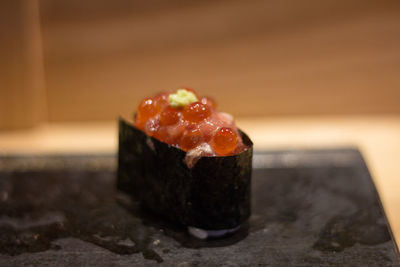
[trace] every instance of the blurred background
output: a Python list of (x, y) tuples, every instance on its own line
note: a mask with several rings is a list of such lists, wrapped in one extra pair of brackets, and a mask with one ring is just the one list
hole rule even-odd
[(214, 96), (222, 109), (239, 117), (344, 114), (400, 114), (400, 1), (323, 0), (302, 1), (276, 0), (269, 1), (181, 0), (164, 1), (160, 0), (99, 0), (93, 1), (7, 0), (0, 3), (0, 128), (7, 129), (30, 127), (45, 122), (114, 120), (119, 114), (131, 115), (141, 98), (163, 90), (185, 86), (197, 89), (200, 94)]

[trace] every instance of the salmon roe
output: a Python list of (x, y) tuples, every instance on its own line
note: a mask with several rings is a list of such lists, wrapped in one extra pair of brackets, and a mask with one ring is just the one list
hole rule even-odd
[(185, 130), (183, 134), (180, 142), (180, 146), (182, 150), (187, 151), (192, 149), (199, 145), (203, 142), (203, 137), (199, 129), (195, 128), (197, 129), (190, 130), (190, 129)]
[(160, 125), (162, 126), (166, 126), (176, 124), (179, 120), (181, 115), (180, 110), (181, 109), (170, 107), (172, 106), (166, 106), (160, 114)]
[(209, 97), (204, 97), (199, 101), (203, 104), (207, 105), (212, 108), (214, 109), (218, 108), (217, 107), (215, 100)]
[[(135, 126), (145, 132), (146, 134), (171, 145), (176, 146), (185, 151), (189, 151), (198, 147), (205, 150), (206, 155), (215, 156), (226, 156), (236, 154), (246, 149), (246, 145), (244, 145), (231, 116), (217, 111), (217, 106), (215, 101), (209, 97), (205, 97), (199, 98), (197, 94), (193, 89), (186, 88), (184, 89), (195, 94), (198, 101), (183, 106), (171, 107), (169, 98), (170, 93), (161, 93), (152, 98), (146, 98), (142, 100), (138, 107), (135, 122)], [(201, 153), (203, 152), (195, 151)]]
[(169, 102), (168, 104), (168, 100), (169, 94), (167, 93), (161, 93), (157, 95), (156, 95), (154, 99), (155, 99), (156, 103), (156, 105), (160, 107), (161, 108), (167, 106), (168, 106)]
[(201, 121), (205, 119), (211, 115), (211, 108), (207, 105), (204, 104), (200, 102), (194, 102), (184, 107), (182, 114), (184, 119), (189, 122), (196, 123)]
[(238, 144), (238, 137), (237, 133), (232, 130), (232, 128), (226, 127), (221, 127), (221, 128), (217, 130), (211, 141), (211, 146), (216, 153), (221, 156), (224, 156), (232, 154), (235, 149), (237, 148)]
[(143, 130), (148, 119), (149, 119), (159, 113), (161, 109), (160, 105), (152, 98), (146, 98), (141, 101), (137, 110), (137, 114), (136, 121), (135, 123), (137, 127)]
[(166, 128), (161, 127), (159, 128), (158, 128), (156, 132), (154, 132), (152, 136), (159, 140), (167, 143), (171, 143), (171, 138), (169, 136)]

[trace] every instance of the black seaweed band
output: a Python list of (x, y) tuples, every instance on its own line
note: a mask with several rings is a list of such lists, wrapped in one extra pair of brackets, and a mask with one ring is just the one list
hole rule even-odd
[(204, 229), (216, 230), (234, 228), (241, 224), (249, 218), (251, 211), (251, 180), (253, 145), (248, 136), (240, 131), (244, 144), (248, 146), (246, 150), (234, 156), (218, 157), (202, 157), (193, 168), (189, 169), (184, 161), (187, 152), (148, 136), (121, 118), (119, 124), (118, 180), (117, 185), (118, 189), (127, 192), (135, 199), (139, 201), (144, 208), (173, 222), (184, 225), (188, 225)]

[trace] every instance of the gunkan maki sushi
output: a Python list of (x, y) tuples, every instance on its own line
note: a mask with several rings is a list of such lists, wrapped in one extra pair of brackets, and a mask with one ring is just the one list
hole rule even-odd
[(119, 129), (118, 178), (117, 183), (118, 189), (127, 192), (147, 210), (171, 222), (188, 227), (190, 233), (200, 238), (215, 237), (236, 231), (250, 216), (252, 156), (252, 142), (246, 134), (237, 128), (231, 115), (218, 111), (215, 101), (206, 97), (200, 97), (193, 89), (184, 88), (172, 93), (162, 93), (150, 98), (144, 98), (139, 105), (132, 121), (119, 119)]

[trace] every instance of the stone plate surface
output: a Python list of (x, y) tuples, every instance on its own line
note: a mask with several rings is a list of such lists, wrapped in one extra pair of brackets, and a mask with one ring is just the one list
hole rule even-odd
[(0, 156), (0, 266), (399, 266), (399, 253), (372, 180), (361, 154), (355, 149), (339, 149), (335, 150), (316, 150), (272, 151), (255, 153), (252, 190), (252, 217), (238, 232), (225, 238), (205, 241), (192, 238), (183, 227), (173, 225), (144, 211), (126, 195), (115, 190), (116, 174), (116, 155), (26, 156)]

